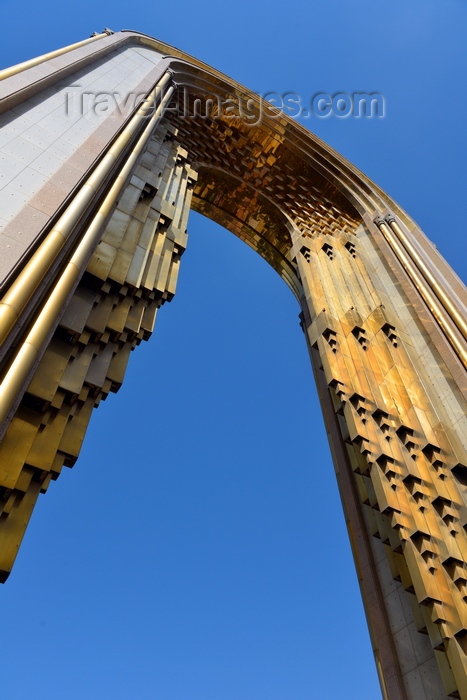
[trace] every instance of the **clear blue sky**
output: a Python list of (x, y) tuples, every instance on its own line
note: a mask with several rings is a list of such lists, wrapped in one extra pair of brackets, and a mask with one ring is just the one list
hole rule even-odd
[[(238, 239), (196, 215), (191, 215), (189, 243), (175, 300), (161, 310), (152, 340), (133, 354), (125, 385), (96, 411), (80, 460), (39, 501), (11, 578), (0, 590), (1, 700), (371, 700), (381, 698), (319, 406), (293, 297), (273, 271)], [(160, 3), (148, 2), (44, 2), (28, 5), (0, 0), (2, 34), (0, 63), (3, 67), (76, 41), (103, 27), (137, 29), (180, 47), (260, 93), (294, 91), (306, 99), (317, 92), (381, 92), (388, 108), (385, 119), (307, 119), (305, 124), (369, 175), (413, 216), (461, 276), (466, 279), (465, 203), (467, 6), (464, 0), (326, 0), (259, 3), (243, 0), (227, 5), (212, 1)]]

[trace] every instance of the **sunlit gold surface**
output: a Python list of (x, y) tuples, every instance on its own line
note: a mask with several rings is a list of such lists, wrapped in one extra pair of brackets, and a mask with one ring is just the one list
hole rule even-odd
[(414, 244), (403, 230), (394, 217), (387, 217), (387, 221), (389, 225), (395, 233), (419, 268), (426, 279), (430, 288), (432, 289), (456, 325), (465, 340), (467, 340), (467, 311), (465, 306), (458, 300), (455, 301), (449, 293), (445, 291), (443, 287), (432, 272), (428, 263), (417, 250)]
[[(0, 446), (0, 481), (3, 486), (3, 519), (23, 502), (25, 492), (32, 488), (45, 491), (51, 479), (56, 479), (64, 463), (71, 467), (79, 452), (92, 409), (111, 391), (116, 391), (122, 382), (131, 349), (152, 333), (157, 308), (174, 295), (180, 258), (186, 243), (186, 219), (196, 175), (183, 159), (186, 154), (173, 140), (173, 127), (161, 127), (154, 138), (149, 139), (163, 108), (163, 102), (150, 121), (80, 244), (55, 285), (51, 294), (2, 381), (2, 411), (14, 400), (19, 384), (28, 372), (76, 280), (83, 272), (83, 264), (87, 264), (91, 283), (82, 282), (73, 296), (61, 321), (60, 332), (51, 342), (28, 387), (28, 400), (19, 407)], [(16, 544), (0, 549), (0, 568), (3, 579), (10, 569), (29, 517), (23, 516), (9, 535)], [(153, 181), (158, 185), (158, 196), (147, 197), (144, 188), (146, 181), (140, 177), (148, 166), (162, 171)], [(102, 236), (102, 222), (118, 196), (118, 205)], [(98, 233), (101, 242), (89, 261)], [(166, 197), (173, 196), (174, 186), (178, 193), (173, 204)], [(32, 418), (38, 406), (41, 417), (38, 421)], [(122, 189), (130, 173), (131, 179), (122, 196)], [(138, 257), (137, 252), (144, 244), (144, 255)], [(164, 99), (170, 99), (171, 88)], [(32, 401), (35, 408), (26, 405)]]
[[(456, 326), (462, 331), (465, 327), (465, 323), (457, 310), (440, 286), (436, 283), (432, 284), (422, 276), (410, 257), (391, 233), (391, 229), (386, 222), (377, 218), (376, 223), (400, 261), (402, 265), (436, 319), (465, 368), (467, 368), (467, 351), (465, 340), (458, 332)], [(457, 322), (453, 324), (452, 315)], [(445, 300), (444, 304), (439, 300)]]
[[(157, 102), (170, 81), (170, 75), (166, 74), (158, 83), (123, 131), (105, 154), (95, 169), (82, 186), (54, 227), (17, 277), (0, 302), (0, 344), (4, 342), (24, 307), (44, 277), (78, 221), (84, 214), (103, 181), (110, 172), (112, 167), (134, 138), (139, 129), (147, 120), (147, 110), (152, 108)], [(5, 416), (0, 412), (0, 424)], [(151, 122), (153, 128), (155, 123)]]

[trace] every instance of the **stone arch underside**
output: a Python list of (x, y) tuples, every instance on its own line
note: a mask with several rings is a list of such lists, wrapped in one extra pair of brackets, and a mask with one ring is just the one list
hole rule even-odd
[[(3, 438), (0, 448), (0, 567), (6, 580), (37, 497), (78, 455), (93, 408), (121, 385), (131, 350), (151, 335), (158, 309), (173, 297), (187, 239), (187, 220), (190, 207), (228, 228), (269, 262), (293, 291), (301, 307), (301, 320), (322, 404), (383, 691), (386, 698), (467, 697), (466, 646), (467, 553), (466, 520), (467, 449), (464, 310), (465, 288), (408, 216), (388, 196), (348, 162), (292, 120), (274, 112), (245, 88), (178, 50), (135, 32), (99, 35), (91, 41), (12, 74), (0, 74), (0, 108), (7, 136), (9, 125), (34, 124), (40, 106), (42, 133), (24, 130), (41, 156), (18, 153), (14, 131), (0, 151), (26, 163), (30, 182), (39, 171), (48, 174), (19, 201), (14, 177), (4, 188), (1, 244), (4, 249), (0, 308), (3, 414)], [(57, 106), (79, 74), (83, 92), (102, 85), (148, 94), (159, 111), (132, 108), (108, 113), (86, 112), (71, 124)]]

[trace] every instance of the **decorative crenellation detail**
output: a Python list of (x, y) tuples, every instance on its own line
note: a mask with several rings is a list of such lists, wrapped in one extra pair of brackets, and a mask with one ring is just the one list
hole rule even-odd
[[(362, 218), (351, 204), (342, 195), (338, 188), (314, 169), (298, 154), (288, 152), (285, 158), (285, 135), (278, 130), (273, 137), (261, 128), (253, 128), (240, 118), (224, 117), (214, 103), (211, 118), (195, 117), (194, 102), (200, 96), (187, 89), (184, 97), (187, 114), (194, 115), (187, 119), (182, 118), (184, 111), (174, 110), (170, 118), (179, 131), (179, 138), (189, 153), (189, 158), (199, 171), (205, 168), (212, 168), (232, 174), (231, 189), (235, 188), (238, 180), (239, 190), (236, 197), (232, 197), (232, 207), (235, 199), (240, 202), (239, 213), (243, 215), (244, 203), (243, 197), (248, 188), (263, 193), (282, 207), (299, 231), (310, 241), (326, 236), (333, 239), (343, 233), (352, 237)], [(276, 238), (275, 245), (283, 252), (288, 252), (290, 242), (287, 235)], [(210, 195), (203, 190), (202, 176), (194, 194), (203, 198)], [(269, 232), (264, 235), (269, 239)]]
[[(381, 541), (394, 557), (391, 561), (394, 576), (410, 595), (419, 629), (430, 637), (447, 687), (456, 688), (450, 664), (466, 663), (463, 632), (467, 627), (464, 609), (467, 587), (467, 516), (463, 490), (467, 483), (467, 470), (463, 465), (462, 450), (447, 427), (441, 424), (429, 401), (424, 398), (423, 379), (417, 371), (405, 346), (405, 335), (386, 300), (384, 306), (374, 290), (370, 290), (373, 309), (365, 314), (359, 297), (362, 289), (349, 264), (344, 277), (336, 263), (345, 265), (337, 243), (320, 243), (317, 238), (307, 244), (309, 258), (302, 274), (304, 284), (311, 288), (316, 312), (306, 331), (309, 343), (316, 353), (327, 383), (370, 532)], [(342, 293), (330, 298), (326, 290), (331, 283), (340, 286)], [(457, 561), (453, 580), (445, 563), (453, 560)], [(356, 266), (361, 261), (348, 255), (348, 248), (343, 244), (346, 254)]]
[(397, 343), (398, 339), (397, 337), (396, 328), (389, 323), (386, 323), (382, 326), (382, 330), (394, 347), (397, 347)]
[(334, 260), (334, 251), (333, 246), (327, 243), (325, 243), (322, 247), (322, 251), (327, 255), (330, 260)]
[(337, 352), (337, 335), (333, 330), (329, 329), (325, 329), (322, 334), (324, 339), (326, 340), (329, 345), (332, 352), (335, 353)]
[(117, 392), (123, 381), (130, 353), (141, 341), (149, 338), (153, 330), (157, 312), (161, 305), (171, 300), (175, 292), (181, 256), (187, 244), (186, 226), (196, 174), (186, 161), (187, 152), (174, 141), (175, 131), (169, 124), (159, 128), (139, 160), (80, 282), (30, 383), (20, 406), (0, 446), (0, 464), (9, 466), (7, 471), (0, 471), (0, 522), (10, 522), (8, 546), (3, 546), (2, 537), (7, 530), (0, 530), (0, 577), (6, 579), (38, 493), (46, 491), (51, 480), (57, 479), (63, 466), (72, 467), (79, 454), (92, 410), (112, 392)]
[(353, 335), (362, 348), (365, 352), (368, 348), (369, 342), (366, 333), (364, 329), (358, 326), (354, 326), (351, 331)]
[(344, 245), (344, 246), (349, 253), (354, 259), (357, 257), (356, 248), (355, 244), (351, 241), (347, 241)]

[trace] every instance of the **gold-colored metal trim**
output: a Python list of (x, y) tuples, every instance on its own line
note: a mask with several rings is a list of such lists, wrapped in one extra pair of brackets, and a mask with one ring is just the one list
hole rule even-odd
[(62, 55), (110, 35), (112, 33), (109, 29), (105, 31), (80, 42), (65, 47), (26, 61), (0, 71), (0, 81), (4, 80), (43, 63), (49, 60)]
[(467, 340), (467, 324), (465, 312), (462, 314), (454, 302), (442, 287), (430, 270), (428, 266), (409, 239), (397, 221), (393, 216), (387, 216), (386, 221), (394, 232), (429, 284), (431, 288), (450, 316), (465, 339)]
[(3, 298), (0, 302), (0, 345), (4, 342), (17, 320), (20, 314), (61, 250), (86, 208), (92, 200), (104, 179), (109, 173), (116, 162), (130, 143), (171, 79), (171, 75), (168, 71), (159, 81), (122, 132), (109, 149), (97, 167), (83, 185), (54, 227), (25, 266)]
[[(93, 220), (49, 296), (0, 385), (0, 424), (5, 420), (11, 407), (59, 314), (76, 281), (87, 264), (89, 257), (99, 240), (104, 223), (123, 189), (140, 155), (157, 125), (175, 89), (170, 85), (162, 99), (109, 191)], [(161, 90), (159, 82), (138, 112), (145, 112), (154, 102), (157, 92)]]
[(411, 280), (417, 289), (444, 333), (449, 342), (466, 369), (467, 367), (467, 353), (463, 339), (459, 337), (458, 329), (440, 301), (422, 276), (402, 245), (394, 236), (393, 231), (387, 222), (378, 218), (373, 222), (376, 224)]

